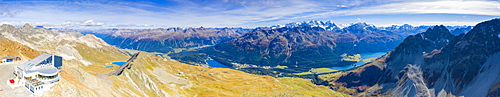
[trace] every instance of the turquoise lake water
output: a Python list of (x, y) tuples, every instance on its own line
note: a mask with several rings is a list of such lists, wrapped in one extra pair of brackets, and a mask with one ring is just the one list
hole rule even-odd
[(214, 60), (206, 60), (206, 61), (210, 68), (211, 67), (224, 68), (228, 68), (235, 69), (235, 67), (232, 67), (224, 65)]
[(121, 66), (127, 62), (111, 62), (111, 64), (115, 64), (116, 65)]
[[(373, 58), (373, 57), (377, 57), (377, 58), (382, 56), (386, 54), (388, 52), (376, 52), (374, 53), (366, 53), (360, 54), (362, 59)], [(233, 68), (235, 67), (230, 67), (222, 64), (214, 60), (206, 60), (206, 62), (210, 67), (225, 68)], [(366, 64), (365, 62), (361, 61), (358, 62), (348, 66), (338, 67), (330, 67), (330, 69), (337, 70), (344, 70), (349, 69), (354, 67), (354, 65), (357, 65), (358, 66)], [(123, 62), (122, 64), (124, 64)], [(120, 64), (119, 66), (121, 66)]]
[(211, 67), (216, 67), (229, 68), (233, 68), (228, 66), (227, 66), (220, 63), (214, 60), (206, 60), (207, 64)]

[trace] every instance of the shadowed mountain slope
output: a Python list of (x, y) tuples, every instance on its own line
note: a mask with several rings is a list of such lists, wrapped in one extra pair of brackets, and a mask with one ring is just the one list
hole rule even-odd
[[(450, 95), (479, 97), (490, 96), (500, 96), (498, 92), (500, 80), (499, 72), (500, 46), (500, 19), (494, 19), (477, 24), (470, 32), (453, 37), (448, 30), (442, 26), (437, 26), (423, 33), (407, 37), (398, 47), (383, 57), (371, 63), (356, 70), (350, 71), (338, 78), (335, 83), (343, 84), (343, 86), (365, 92), (357, 95), (373, 95), (410, 96), (441, 96)], [(372, 88), (359, 88), (368, 86)]]
[(229, 40), (246, 33), (243, 29), (229, 28), (223, 28), (219, 29), (211, 28), (189, 28), (185, 29), (181, 28), (166, 28), (168, 29), (158, 28), (160, 29), (144, 30), (113, 30), (115, 29), (92, 31), (84, 34), (93, 34), (109, 43), (109, 44), (114, 45), (120, 48), (138, 50), (150, 52), (159, 52), (164, 53), (175, 52), (174, 49), (181, 49), (197, 47), (209, 45), (215, 45), (215, 44)]
[(303, 22), (305, 23), (291, 24), (285, 26), (271, 27), (259, 27), (240, 37), (216, 45), (212, 47), (203, 48), (199, 50), (170, 54), (174, 59), (178, 59), (184, 62), (203, 63), (209, 57), (229, 66), (236, 64), (251, 64), (259, 66), (269, 66), (273, 67), (278, 65), (283, 66), (288, 66), (289, 72), (302, 72), (307, 71), (311, 68), (342, 66), (350, 65), (356, 62), (350, 61), (342, 61), (342, 54), (355, 54), (373, 52), (381, 52), (388, 51), (395, 47), (402, 39), (403, 37), (388, 31), (377, 29), (375, 26), (364, 23), (357, 23), (343, 29), (340, 29), (332, 23), (314, 22)]

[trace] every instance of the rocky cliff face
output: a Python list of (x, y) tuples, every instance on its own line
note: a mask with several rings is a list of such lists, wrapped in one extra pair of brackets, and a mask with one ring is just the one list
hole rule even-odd
[[(183, 96), (300, 96), (341, 96), (344, 95), (333, 91), (324, 86), (319, 86), (312, 84), (309, 80), (294, 78), (275, 78), (267, 76), (254, 75), (231, 69), (202, 67), (183, 64), (171, 59), (159, 57), (154, 55), (141, 52), (131, 64), (129, 68), (123, 70), (120, 76), (108, 76), (104, 74), (120, 68), (119, 67), (108, 63), (115, 61), (125, 61), (130, 58), (129, 54), (115, 47), (111, 46), (100, 39), (92, 35), (81, 35), (55, 32), (39, 28), (33, 29), (31, 26), (27, 25), (18, 29), (9, 25), (4, 25), (0, 27), (0, 35), (6, 38), (0, 39), (0, 44), (3, 50), (0, 50), (0, 54), (23, 56), (30, 58), (38, 56), (36, 54), (44, 52), (52, 53), (63, 57), (63, 71), (59, 71), (62, 78), (50, 91), (46, 91), (40, 95), (33, 95), (23, 87), (19, 87), (15, 89), (0, 89), (0, 96), (106, 96), (154, 96), (169, 97), (174, 96), (178, 97)], [(13, 76), (11, 72), (1, 76)], [(0, 65), (2, 71), (5, 65)], [(114, 67), (108, 68), (104, 66), (112, 66)]]
[[(364, 85), (373, 86), (375, 88), (357, 91), (367, 91), (369, 92), (361, 95), (372, 94), (377, 94), (397, 96), (443, 96), (447, 95), (468, 96), (477, 96), (482, 97), (487, 96), (499, 96), (497, 92), (498, 88), (498, 83), (500, 83), (500, 70), (500, 65), (497, 64), (500, 57), (500, 46), (496, 46), (500, 41), (500, 19), (494, 19), (477, 24), (470, 32), (455, 37), (447, 30), (442, 26), (437, 26), (422, 33), (408, 37), (395, 49), (377, 61), (346, 74), (339, 78), (336, 82), (341, 83), (348, 87), (359, 87)], [(380, 77), (374, 78), (371, 76), (378, 76)], [(368, 83), (373, 81), (377, 83)]]
[[(245, 35), (239, 38), (223, 43), (214, 46), (215, 49), (219, 51), (225, 51), (227, 56), (236, 56), (234, 57), (220, 57), (223, 58), (227, 58), (230, 60), (234, 60), (239, 63), (248, 63), (262, 65), (266, 66), (271, 64), (275, 65), (284, 64), (303, 64), (312, 61), (306, 61), (311, 59), (303, 57), (303, 53), (309, 53), (310, 58), (311, 57), (329, 59), (339, 59), (340, 55), (337, 55), (334, 51), (336, 41), (332, 33), (316, 27), (296, 27), (292, 28), (279, 28), (275, 29), (263, 28), (258, 28), (252, 32)], [(213, 56), (219, 56), (214, 54)], [(317, 61), (319, 63), (323, 63), (318, 61)]]

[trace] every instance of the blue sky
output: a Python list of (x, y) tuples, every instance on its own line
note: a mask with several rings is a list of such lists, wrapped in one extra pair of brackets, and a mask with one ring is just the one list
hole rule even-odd
[(404, 24), (419, 25), (474, 25), (480, 22), (494, 18), (500, 18), (500, 0), (480, 1), (475, 1), (459, 0), (455, 1), (399, 0), (143, 0), (139, 1), (133, 0), (0, 0), (0, 23), (16, 25), (21, 25), (25, 23), (29, 23), (33, 25), (40, 25), (58, 27), (87, 27), (91, 26), (104, 27), (149, 27), (153, 28), (166, 27), (251, 27), (270, 26), (280, 24), (313, 20), (319, 20), (324, 21), (331, 20), (337, 24), (346, 24), (360, 22), (365, 22), (379, 26), (400, 25)]

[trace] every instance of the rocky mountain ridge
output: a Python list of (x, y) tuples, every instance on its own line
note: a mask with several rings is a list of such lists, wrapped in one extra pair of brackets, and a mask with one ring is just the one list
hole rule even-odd
[(269, 27), (272, 28), (280, 28), (287, 27), (289, 28), (303, 26), (314, 27), (318, 27), (324, 29), (324, 30), (328, 30), (333, 31), (331, 30), (336, 30), (341, 29), (332, 21), (325, 21), (327, 22), (312, 20), (310, 21), (306, 21), (300, 22), (290, 23), (283, 25), (276, 25)]
[[(398, 47), (381, 58), (356, 70), (351, 71), (342, 75), (335, 82), (364, 93), (358, 95), (380, 95), (403, 96), (442, 96), (451, 95), (462, 96), (487, 97), (500, 96), (498, 92), (500, 81), (499, 73), (500, 66), (498, 63), (500, 47), (495, 44), (500, 43), (500, 19), (494, 19), (477, 24), (471, 31), (454, 37), (444, 26), (436, 26), (423, 33), (407, 37)], [(372, 88), (360, 88), (368, 86)], [(366, 79), (371, 77), (375, 79)]]
[[(241, 36), (252, 31), (251, 29), (237, 28), (182, 28), (175, 28), (142, 29), (107, 29), (87, 31), (88, 30), (81, 30), (87, 34), (93, 34), (102, 39), (110, 44), (121, 48), (139, 50), (151, 52), (163, 52), (161, 53), (179, 52), (183, 49), (188, 48), (194, 48), (218, 44)], [(310, 21), (296, 22), (282, 25), (276, 25), (263, 28), (268, 28), (273, 29), (285, 27), (290, 28), (303, 26), (304, 27), (316, 27), (321, 28), (327, 31), (339, 32), (343, 32), (359, 30), (366, 30), (365, 27), (372, 31), (384, 31), (404, 37), (418, 33), (423, 32), (428, 28), (433, 26), (412, 26), (407, 24), (399, 26), (395, 25), (388, 27), (376, 27), (373, 25), (365, 23), (353, 23), (341, 27), (332, 21), (319, 21), (314, 20)], [(458, 34), (467, 32), (472, 26), (445, 26), (449, 29), (455, 29), (454, 33)], [(390, 50), (396, 46), (391, 46)], [(357, 26), (357, 28), (351, 28)]]
[(183, 48), (188, 48), (204, 46), (209, 45), (214, 45), (218, 43), (223, 42), (246, 33), (243, 29), (231, 28), (213, 29), (215, 28), (185, 28), (187, 29), (179, 28), (157, 28), (159, 29), (143, 30), (101, 30), (89, 32), (83, 34), (93, 34), (101, 38), (110, 44), (121, 48), (138, 50), (150, 52), (160, 52), (165, 53), (174, 52), (174, 49)]
[[(274, 28), (289, 27), (289, 28), (293, 27), (304, 26), (315, 27), (319, 27), (324, 29), (330, 31), (342, 30), (348, 27), (352, 27), (354, 25), (364, 25), (361, 27), (372, 27), (376, 29), (382, 30), (386, 30), (395, 33), (400, 34), (403, 36), (413, 35), (419, 33), (424, 32), (429, 28), (433, 27), (434, 26), (425, 25), (415, 26), (407, 24), (399, 25), (393, 25), (386, 27), (375, 27), (375, 25), (369, 24), (365, 22), (361, 22), (348, 24), (336, 24), (332, 21), (324, 21), (310, 20), (312, 21), (294, 22), (286, 24), (270, 26), (270, 28)], [(469, 26), (463, 25), (465, 26), (446, 26), (447, 29), (450, 29), (453, 35), (457, 35), (463, 33), (465, 33), (471, 30), (473, 26)]]
[[(211, 47), (207, 47), (196, 51), (184, 52), (174, 54), (170, 54), (171, 57), (183, 61), (194, 61), (194, 63), (202, 63), (209, 57), (218, 61), (226, 65), (231, 66), (235, 63), (248, 64), (252, 64), (260, 66), (288, 66), (291, 71), (288, 72), (303, 72), (307, 71), (311, 68), (320, 68), (338, 66), (344, 66), (351, 65), (353, 62), (342, 61), (341, 54), (355, 54), (371, 52), (381, 52), (390, 50), (400, 42), (403, 37), (388, 31), (378, 29), (372, 25), (364, 23), (360, 23), (352, 25), (341, 30), (337, 30), (333, 31), (324, 29), (320, 26), (310, 26), (313, 24), (301, 23), (291, 27), (259, 27), (244, 35), (226, 42), (220, 43)], [(307, 22), (310, 23), (315, 23), (326, 24), (322, 22)]]

